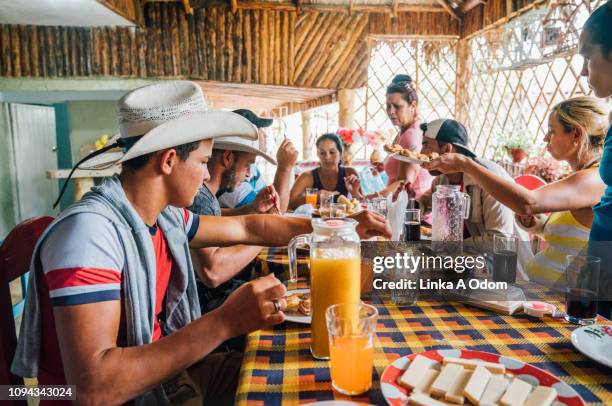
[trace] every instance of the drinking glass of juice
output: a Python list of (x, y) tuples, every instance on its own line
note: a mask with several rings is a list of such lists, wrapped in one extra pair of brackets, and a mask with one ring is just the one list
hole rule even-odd
[(373, 306), (362, 303), (344, 303), (330, 306), (326, 311), (326, 319), (329, 336), (331, 377), (333, 389), (345, 395), (359, 395), (369, 390), (372, 384), (373, 355), (374, 349), (373, 343), (376, 329), (377, 309)]
[(305, 194), (305, 204), (311, 204), (315, 209), (317, 206), (317, 199), (318, 189), (314, 188), (307, 188)]

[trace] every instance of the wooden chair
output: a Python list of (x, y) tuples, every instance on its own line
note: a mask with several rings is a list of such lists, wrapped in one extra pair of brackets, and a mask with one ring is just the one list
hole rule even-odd
[[(49, 216), (42, 216), (27, 220), (17, 225), (8, 235), (0, 247), (0, 332), (0, 385), (23, 385), (23, 379), (10, 373), (10, 367), (15, 352), (17, 340), (15, 325), (15, 319), (23, 309), (23, 300), (26, 294), (27, 278), (30, 262), (36, 242), (54, 218)], [(23, 296), (21, 301), (14, 307), (11, 300), (10, 282), (22, 276), (22, 288)], [(25, 404), (20, 401), (13, 404)]]

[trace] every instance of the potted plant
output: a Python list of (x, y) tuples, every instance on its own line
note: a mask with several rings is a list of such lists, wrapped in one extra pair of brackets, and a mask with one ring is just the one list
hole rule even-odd
[(529, 144), (525, 144), (520, 141), (512, 141), (504, 145), (505, 149), (512, 158), (513, 163), (519, 163), (528, 157), (530, 146)]
[(511, 158), (513, 163), (519, 163), (525, 160), (529, 156), (532, 146), (532, 141), (527, 137), (527, 132), (523, 130), (524, 131), (514, 131), (507, 136), (499, 135), (495, 146), (498, 152), (505, 151)]

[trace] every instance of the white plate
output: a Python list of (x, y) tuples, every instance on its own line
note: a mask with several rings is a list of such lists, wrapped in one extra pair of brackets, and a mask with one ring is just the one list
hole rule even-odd
[(612, 368), (612, 324), (606, 325), (596, 325), (580, 327), (572, 332), (571, 339), (572, 344), (581, 352), (585, 355), (597, 362)]
[[(285, 311), (285, 320), (288, 321), (301, 324), (311, 324), (311, 316), (307, 316), (303, 315), (297, 311), (292, 311), (288, 313)], [(310, 289), (307, 288), (303, 289), (296, 289), (287, 291), (286, 296), (294, 294), (300, 294), (309, 293)]]
[(397, 160), (409, 163), (419, 164), (419, 165), (424, 163), (431, 162), (429, 161), (420, 160), (418, 159), (405, 156), (396, 153), (391, 155), (391, 157)]

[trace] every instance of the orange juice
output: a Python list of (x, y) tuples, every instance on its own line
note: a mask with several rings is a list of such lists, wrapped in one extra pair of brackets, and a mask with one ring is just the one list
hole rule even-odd
[(316, 208), (317, 206), (317, 194), (306, 194), (305, 197), (305, 204), (310, 204), (314, 207)]
[(330, 363), (332, 383), (335, 389), (344, 394), (351, 395), (355, 395), (363, 393), (370, 389), (372, 382), (373, 354), (373, 346), (369, 337), (357, 335), (359, 336), (338, 336), (333, 338), (333, 342), (330, 345), (330, 355), (331, 359)]
[[(360, 303), (361, 268), (359, 256), (339, 258), (319, 258), (316, 251), (310, 262), (311, 311), (312, 315), (311, 332), (311, 353), (316, 358), (325, 359), (329, 358), (329, 340), (325, 317), (325, 312), (328, 307), (334, 304), (349, 303)], [(341, 254), (342, 247), (336, 250)], [(355, 251), (343, 248), (351, 252)]]

